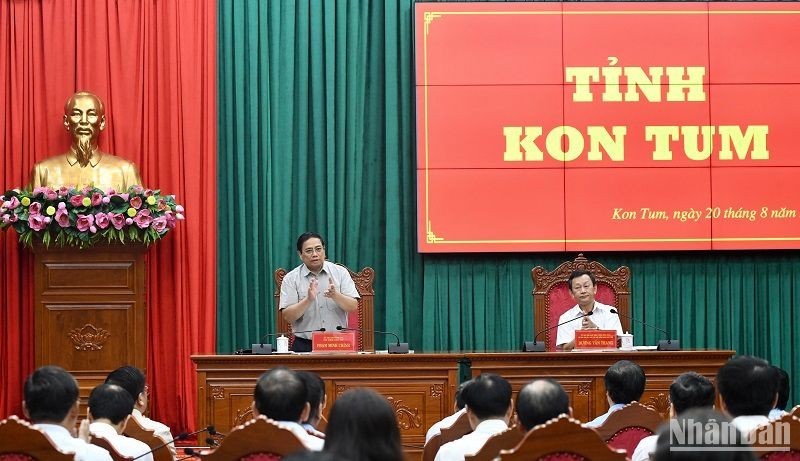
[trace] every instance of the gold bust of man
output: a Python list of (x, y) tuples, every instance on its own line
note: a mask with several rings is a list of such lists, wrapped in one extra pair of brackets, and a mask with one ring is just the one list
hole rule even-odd
[(118, 192), (126, 191), (132, 185), (143, 185), (135, 164), (131, 162), (98, 149), (97, 141), (100, 134), (105, 127), (105, 117), (103, 104), (97, 96), (88, 92), (77, 92), (68, 99), (65, 105), (64, 126), (73, 138), (69, 152), (48, 158), (36, 164), (32, 173), (30, 188), (45, 186), (56, 188), (63, 186), (74, 186), (78, 188), (93, 186), (104, 190), (113, 189)]

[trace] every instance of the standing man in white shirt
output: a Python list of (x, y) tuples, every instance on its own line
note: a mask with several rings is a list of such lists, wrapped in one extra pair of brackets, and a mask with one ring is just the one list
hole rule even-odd
[(442, 445), (435, 457), (435, 461), (463, 461), (466, 455), (471, 455), (477, 453), (491, 436), (507, 430), (511, 415), (513, 411), (511, 386), (505, 379), (498, 375), (490, 373), (484, 373), (475, 378), (463, 389), (462, 394), (470, 424), (474, 431), (454, 441)]
[(570, 352), (575, 346), (575, 331), (579, 329), (591, 329), (616, 330), (618, 335), (623, 333), (620, 320), (618, 315), (610, 312), (613, 307), (596, 301), (597, 286), (595, 277), (591, 272), (578, 270), (572, 272), (567, 281), (571, 296), (578, 303), (559, 317), (558, 324), (574, 319), (582, 318), (559, 326), (557, 332), (556, 347)]
[(27, 379), (24, 385), (23, 409), (25, 416), (47, 435), (56, 447), (63, 451), (75, 454), (74, 461), (112, 461), (110, 454), (105, 450), (97, 446), (89, 444), (89, 422), (84, 420), (76, 434), (76, 427), (79, 410), (79, 391), (78, 384), (74, 377), (62, 368), (54, 366), (43, 366), (34, 371)]
[(153, 456), (148, 445), (138, 440), (122, 435), (133, 409), (134, 403), (133, 399), (126, 390), (115, 384), (101, 384), (93, 389), (90, 394), (88, 404), (91, 424), (89, 430), (93, 437), (103, 437), (121, 455), (146, 461), (153, 461)]

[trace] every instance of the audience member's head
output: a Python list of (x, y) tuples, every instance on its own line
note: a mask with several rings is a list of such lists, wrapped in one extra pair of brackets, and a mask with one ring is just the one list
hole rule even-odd
[(615, 404), (627, 404), (640, 399), (645, 389), (646, 379), (643, 369), (637, 364), (631, 361), (626, 360), (622, 360), (613, 364), (607, 371), (604, 378), (605, 386), (609, 399)]
[(482, 421), (490, 419), (504, 419), (508, 424), (512, 409), (511, 403), (512, 391), (510, 384), (498, 374), (484, 373), (472, 379), (469, 385), (462, 390), (462, 399), (464, 400), (471, 425), (475, 427)]
[(790, 379), (787, 371), (779, 367), (774, 367), (778, 377), (777, 386), (777, 391), (778, 399), (775, 408), (781, 410), (786, 410), (787, 405), (791, 388), (790, 385)]
[(261, 415), (279, 421), (303, 422), (310, 410), (307, 400), (307, 390), (305, 385), (295, 372), (285, 367), (276, 367), (260, 376), (254, 390), (254, 396), (253, 409), (256, 416)]
[(364, 388), (358, 388), (347, 391), (337, 398), (330, 413), (324, 448), (324, 452), (332, 453), (342, 459), (354, 461), (401, 461), (403, 457), (398, 425), (394, 410), (384, 397), (372, 390)]
[(464, 389), (472, 380), (468, 380), (461, 383), (458, 387), (455, 393), (454, 402), (455, 410), (458, 411), (462, 410), (466, 405), (463, 399), (462, 393)]
[(776, 370), (765, 360), (751, 356), (738, 356), (731, 359), (718, 370), (717, 377), (717, 384), (724, 410), (733, 417), (759, 415), (767, 416), (775, 405), (778, 379)]
[(325, 383), (317, 373), (299, 370), (295, 371), (298, 376), (303, 382), (307, 389), (307, 401), (310, 407), (308, 416), (303, 423), (316, 427), (319, 423), (322, 417), (322, 411), (325, 407), (326, 403)]
[(89, 412), (92, 422), (104, 422), (116, 427), (120, 434), (124, 429), (125, 423), (130, 416), (134, 406), (134, 401), (129, 392), (120, 386), (115, 384), (101, 384), (93, 389), (90, 394), (88, 402)]
[(73, 376), (65, 370), (56, 366), (44, 366), (35, 370), (27, 379), (24, 385), (24, 398), (23, 405), (26, 416), (34, 423), (40, 424), (45, 423), (62, 425), (74, 429), (78, 414), (78, 397), (79, 391), (77, 382)]
[(561, 385), (557, 381), (550, 379), (537, 379), (526, 385), (521, 389), (517, 397), (516, 406), (517, 415), (521, 425), (527, 432), (535, 426), (546, 422), (562, 414), (571, 414), (568, 396)]
[(656, 448), (650, 459), (656, 461), (755, 461), (756, 458), (738, 431), (727, 416), (710, 408), (695, 408), (682, 413), (659, 431)]
[(121, 387), (127, 391), (134, 401), (134, 408), (142, 412), (146, 411), (149, 396), (146, 391), (146, 387), (145, 376), (141, 370), (136, 367), (127, 365), (116, 369), (107, 376), (105, 382), (107, 384), (115, 384)]
[(282, 457), (283, 461), (348, 461), (330, 452), (308, 451), (301, 451)]
[(678, 376), (671, 384), (669, 391), (673, 415), (678, 415), (692, 408), (709, 408), (713, 407), (715, 398), (715, 389), (713, 383), (707, 378), (695, 372), (688, 372)]

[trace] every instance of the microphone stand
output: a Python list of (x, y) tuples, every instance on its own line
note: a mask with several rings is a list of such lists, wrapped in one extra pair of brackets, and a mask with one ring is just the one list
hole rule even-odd
[(667, 339), (658, 341), (657, 350), (662, 351), (680, 351), (681, 349), (679, 340), (675, 340), (671, 339), (671, 336), (667, 330), (657, 327), (657, 326), (648, 324), (642, 321), (628, 315), (624, 314), (620, 312), (616, 309), (611, 309), (610, 312), (622, 316), (639, 323), (645, 326), (656, 329), (665, 334)]
[(556, 328), (562, 325), (593, 315), (594, 311), (593, 310), (589, 312), (578, 316), (574, 318), (558, 324), (554, 326), (546, 328), (538, 332), (535, 336), (532, 342), (527, 341), (523, 343), (523, 352), (545, 352), (546, 348), (546, 344), (543, 342), (537, 342), (536, 338), (543, 333)]

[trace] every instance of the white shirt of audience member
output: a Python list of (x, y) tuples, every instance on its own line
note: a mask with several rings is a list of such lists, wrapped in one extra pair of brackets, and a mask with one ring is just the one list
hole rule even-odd
[(431, 438), (440, 433), (443, 428), (447, 428), (452, 426), (460, 416), (466, 413), (466, 409), (464, 408), (452, 414), (433, 424), (427, 431), (426, 436), (425, 443), (429, 442)]
[[(153, 456), (148, 445), (138, 440), (119, 434), (114, 426), (102, 421), (95, 421), (90, 424), (89, 430), (92, 436), (97, 436), (106, 439), (109, 443), (120, 454), (127, 457), (137, 458), (144, 461), (153, 461)], [(139, 458), (140, 455), (145, 455)]]
[(56, 447), (65, 452), (75, 453), (74, 461), (112, 461), (110, 454), (103, 448), (87, 443), (82, 439), (73, 437), (69, 431), (63, 426), (56, 424), (35, 424), (35, 426), (42, 430), (53, 443)]

